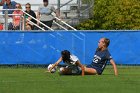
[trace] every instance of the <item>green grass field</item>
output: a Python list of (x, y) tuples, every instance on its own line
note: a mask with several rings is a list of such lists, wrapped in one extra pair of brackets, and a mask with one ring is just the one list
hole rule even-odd
[(57, 72), (53, 74), (49, 73), (44, 73), (45, 69), (43, 68), (0, 68), (0, 93), (140, 93), (140, 66), (129, 66), (125, 67), (120, 67), (118, 68), (119, 74), (119, 76), (115, 77), (113, 71), (111, 67), (106, 68), (103, 74), (104, 75), (98, 75), (94, 76), (90, 75), (87, 75), (83, 77), (79, 76), (60, 76)]

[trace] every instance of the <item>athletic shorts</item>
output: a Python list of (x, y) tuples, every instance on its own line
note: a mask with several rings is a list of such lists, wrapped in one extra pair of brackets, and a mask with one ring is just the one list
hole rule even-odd
[(65, 67), (72, 70), (72, 74), (75, 75), (80, 75), (82, 72), (81, 68), (77, 66), (67, 66)]
[(88, 65), (85, 67), (90, 68), (92, 68), (96, 70), (98, 75), (101, 75), (102, 74), (102, 70), (98, 67), (92, 65)]

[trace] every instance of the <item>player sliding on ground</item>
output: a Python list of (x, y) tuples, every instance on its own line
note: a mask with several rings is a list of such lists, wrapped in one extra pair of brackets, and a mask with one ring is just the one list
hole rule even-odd
[(52, 69), (56, 66), (61, 62), (63, 61), (66, 65), (66, 67), (61, 67), (60, 70), (60, 74), (63, 75), (82, 75), (83, 77), (84, 73), (84, 66), (82, 65), (77, 57), (69, 52), (68, 50), (65, 50), (61, 52), (61, 56), (56, 63), (52, 65), (53, 66), (49, 68), (49, 72), (52, 72)]
[(113, 67), (115, 75), (118, 75), (118, 73), (116, 65), (108, 50), (108, 47), (110, 43), (110, 40), (106, 38), (101, 38), (98, 43), (98, 48), (97, 48), (93, 59), (91, 64), (84, 67), (80, 62), (76, 56), (72, 55), (71, 55), (69, 51), (65, 50), (61, 52), (62, 57), (60, 57), (60, 58), (49, 70), (49, 72), (62, 61), (68, 65), (65, 67), (60, 68), (60, 73), (65, 75), (68, 74), (82, 74), (82, 76), (87, 75), (101, 75), (105, 68), (108, 61), (110, 61), (110, 62)]
[(88, 75), (97, 75), (95, 74), (101, 75), (106, 66), (106, 65), (109, 60), (112, 66), (113, 66), (115, 75), (118, 75), (118, 73), (116, 65), (112, 57), (111, 56), (111, 55), (108, 50), (108, 47), (110, 43), (110, 40), (107, 38), (101, 38), (98, 43), (98, 48), (97, 48), (95, 53), (94, 56), (94, 57), (91, 64), (86, 66), (84, 69), (85, 75), (87, 74)]

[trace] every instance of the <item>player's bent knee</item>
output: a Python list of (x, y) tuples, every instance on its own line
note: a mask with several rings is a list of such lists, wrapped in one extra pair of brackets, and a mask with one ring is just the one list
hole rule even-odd
[(63, 74), (64, 72), (64, 67), (61, 67), (59, 71), (59, 74)]

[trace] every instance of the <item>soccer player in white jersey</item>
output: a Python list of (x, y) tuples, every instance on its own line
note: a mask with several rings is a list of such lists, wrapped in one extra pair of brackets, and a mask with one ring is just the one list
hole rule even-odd
[(58, 60), (58, 61), (53, 64), (53, 65), (49, 70), (50, 73), (51, 71), (51, 70), (61, 62), (63, 61), (66, 65), (66, 67), (61, 67), (60, 70), (60, 74), (65, 75), (80, 75), (84, 76), (84, 66), (82, 65), (77, 57), (78, 56), (76, 56), (72, 54), (67, 50), (65, 50), (61, 52), (61, 56)]

